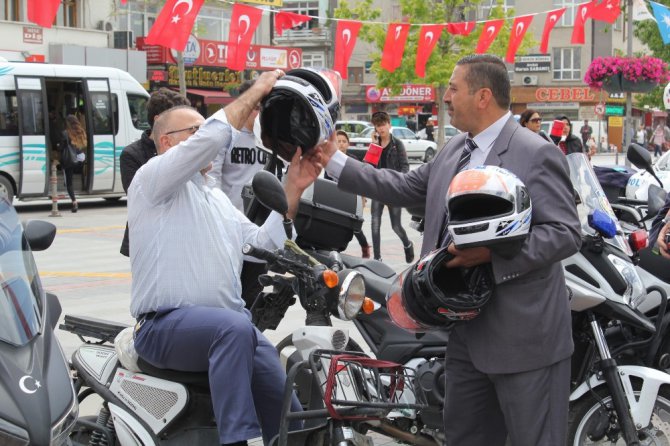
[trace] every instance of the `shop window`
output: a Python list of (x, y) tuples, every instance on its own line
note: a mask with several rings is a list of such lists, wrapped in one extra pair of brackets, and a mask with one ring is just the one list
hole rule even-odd
[(13, 21), (21, 21), (21, 9), (20, 0), (5, 0), (4, 5), (0, 7), (0, 20)]
[(566, 48), (553, 48), (553, 80), (579, 80), (582, 78), (581, 73), (581, 48), (577, 47), (570, 47)]

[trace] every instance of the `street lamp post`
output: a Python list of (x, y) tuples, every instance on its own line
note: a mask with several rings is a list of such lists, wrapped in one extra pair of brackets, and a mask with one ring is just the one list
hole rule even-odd
[[(625, 153), (624, 149), (627, 149), (631, 142), (634, 131), (634, 127), (632, 124), (632, 92), (628, 91), (626, 94), (626, 108), (624, 126), (623, 128), (624, 132), (623, 138), (624, 146), (621, 153)], [(632, 58), (633, 52), (633, 0), (627, 0), (626, 4), (627, 6), (626, 16), (627, 22), (627, 56)], [(626, 158), (625, 163), (626, 167), (630, 167), (630, 161)]]

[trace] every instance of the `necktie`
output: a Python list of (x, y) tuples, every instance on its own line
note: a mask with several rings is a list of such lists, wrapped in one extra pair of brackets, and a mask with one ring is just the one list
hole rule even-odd
[[(462, 152), (457, 165), (457, 174), (462, 171), (466, 169), (470, 161), (472, 152), (478, 147), (474, 140), (466, 137), (466, 144)], [(451, 241), (451, 237), (447, 229), (447, 216), (445, 211), (445, 215), (443, 221), (442, 230), (440, 236), (438, 240), (438, 245), (440, 248), (448, 246)], [(440, 244), (440, 240), (442, 241)]]

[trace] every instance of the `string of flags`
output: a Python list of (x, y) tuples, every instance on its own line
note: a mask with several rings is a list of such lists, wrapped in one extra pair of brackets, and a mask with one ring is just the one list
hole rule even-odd
[[(512, 64), (517, 51), (531, 23), (537, 15), (546, 14), (540, 47), (541, 54), (547, 52), (551, 32), (569, 7), (576, 8), (571, 43), (575, 45), (585, 44), (584, 26), (589, 19), (613, 24), (621, 14), (620, 0), (593, 0), (577, 5), (505, 19), (432, 24), (387, 23), (342, 19), (329, 19), (336, 21), (334, 64), (333, 69), (339, 72), (343, 78), (347, 78), (347, 67), (362, 24), (380, 24), (388, 26), (386, 38), (380, 64), (383, 69), (392, 72), (400, 66), (411, 26), (420, 26), (414, 73), (419, 77), (425, 77), (426, 64), (443, 31), (456, 36), (468, 36), (479, 24), (483, 27), (474, 52), (478, 54), (486, 53), (507, 20), (513, 19), (505, 60)], [(274, 24), (277, 35), (311, 20), (324, 18), (287, 11), (279, 11), (237, 3), (233, 3), (228, 44), (229, 57), (227, 63), (229, 69), (244, 70), (247, 51), (265, 10), (274, 15)], [(167, 0), (145, 40), (149, 45), (159, 45), (180, 51), (184, 49), (198, 14), (205, 0)], [(633, 20), (656, 20), (664, 44), (670, 44), (670, 8), (650, 0), (653, 16), (646, 7), (645, 0), (633, 0)], [(28, 0), (28, 20), (41, 26), (49, 28), (53, 23), (62, 0)], [(128, 0), (119, 0), (123, 5)]]

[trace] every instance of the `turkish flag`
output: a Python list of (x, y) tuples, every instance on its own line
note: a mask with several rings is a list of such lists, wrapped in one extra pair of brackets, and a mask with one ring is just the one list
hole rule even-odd
[(383, 69), (390, 72), (394, 71), (402, 64), (402, 58), (410, 27), (410, 24), (391, 23), (389, 26), (380, 64)]
[(516, 17), (511, 28), (510, 37), (506, 58), (507, 63), (514, 63), (515, 55), (533, 19), (534, 15), (527, 15), (525, 16)]
[(183, 51), (194, 24), (196, 17), (205, 0), (167, 0), (158, 16), (145, 40), (146, 43), (152, 45), (159, 45), (179, 51)]
[(597, 3), (597, 0), (592, 1), (593, 6), (591, 12), (591, 18), (594, 20), (603, 21), (612, 24), (616, 21), (621, 11), (620, 4), (620, 0), (603, 0), (599, 3)]
[(246, 68), (247, 55), (254, 33), (262, 18), (263, 10), (250, 6), (236, 3), (233, 5), (228, 42), (227, 67), (233, 70), (241, 71)]
[(495, 38), (504, 24), (504, 19), (499, 19), (495, 20), (491, 20), (484, 22), (483, 27), (475, 52), (478, 54), (482, 54), (486, 52), (495, 39)]
[(348, 73), (347, 66), (355, 45), (359, 31), (363, 22), (357, 21), (340, 20), (337, 24), (335, 42), (334, 64), (333, 69), (338, 72), (339, 72), (343, 79), (348, 79)]
[(574, 25), (573, 31), (571, 39), (571, 44), (585, 44), (585, 33), (584, 29), (585, 25), (587, 19), (591, 17), (591, 12), (593, 7), (593, 3), (585, 3), (579, 5), (576, 12), (575, 16)]
[(126, 4), (127, 2), (127, 0), (121, 0), (121, 4)]
[(35, 23), (43, 27), (51, 28), (55, 19), (59, 7), (61, 3), (61, 0), (28, 0), (28, 21)]
[(417, 52), (415, 64), (415, 72), (417, 76), (422, 78), (425, 77), (425, 66), (435, 46), (439, 40), (443, 29), (445, 25), (441, 24), (434, 24), (432, 25), (425, 25), (421, 26), (419, 37), (417, 44)]
[(453, 35), (459, 35), (466, 36), (470, 34), (474, 30), (476, 22), (472, 21), (470, 22), (447, 23), (447, 32)]
[(555, 10), (549, 11), (546, 18), (542, 36), (542, 39), (540, 47), (540, 53), (547, 53), (549, 38), (551, 32), (555, 26), (558, 21), (565, 12), (567, 8), (563, 8)]
[(278, 36), (282, 35), (283, 31), (296, 27), (302, 24), (311, 20), (310, 16), (300, 14), (286, 11), (281, 11), (276, 13), (274, 22), (276, 31)]

